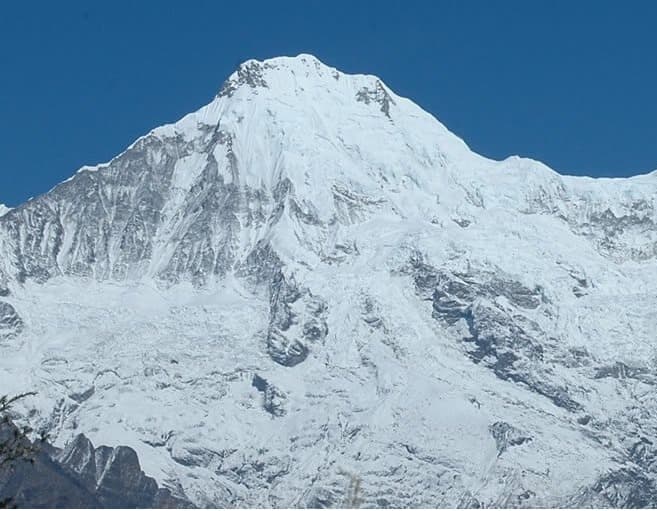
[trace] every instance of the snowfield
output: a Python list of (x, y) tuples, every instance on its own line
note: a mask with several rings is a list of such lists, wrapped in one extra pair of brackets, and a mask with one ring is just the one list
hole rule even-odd
[(109, 163), (83, 169), (51, 191), (7, 212), (0, 207), (0, 375), (3, 394), (38, 390), (20, 409), (27, 421), (47, 430), (60, 448), (81, 432), (97, 444), (134, 447), (146, 474), (197, 506), (327, 507), (344, 505), (350, 480), (360, 479), (362, 505), (380, 507), (604, 507), (657, 506), (657, 339), (657, 173), (622, 180), (563, 177), (537, 161), (516, 157), (496, 162), (477, 155), (433, 117), (371, 75), (345, 75), (308, 55), (242, 63), (210, 104), (174, 123), (154, 129)]

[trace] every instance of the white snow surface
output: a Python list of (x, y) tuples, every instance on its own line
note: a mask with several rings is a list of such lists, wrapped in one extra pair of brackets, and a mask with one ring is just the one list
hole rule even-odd
[[(0, 205), (0, 289), (3, 275), (11, 292), (6, 298), (25, 324), (16, 336), (0, 337), (2, 394), (38, 390), (21, 411), (49, 431), (59, 447), (82, 431), (96, 444), (129, 445), (137, 451), (145, 472), (200, 506), (310, 506), (342, 504), (351, 473), (361, 479), (364, 505), (436, 507), (481, 504), (487, 506), (545, 506), (583, 503), (609, 504), (589, 494), (598, 478), (629, 466), (629, 448), (642, 437), (656, 441), (657, 422), (650, 419), (657, 395), (650, 379), (657, 366), (657, 232), (657, 174), (617, 180), (561, 176), (538, 161), (515, 157), (496, 162), (476, 154), (432, 116), (373, 76), (344, 74), (307, 55), (251, 61), (228, 79), (234, 89), (175, 123), (155, 129), (126, 150), (145, 154), (142, 166), (123, 166), (121, 156), (98, 167), (85, 167), (58, 188), (7, 215)], [(162, 189), (157, 223), (138, 232), (152, 241), (151, 248), (117, 277), (128, 237), (109, 242), (107, 263), (90, 259), (80, 234), (92, 217), (67, 217), (66, 186), (103, 186), (101, 179), (141, 172)], [(469, 311), (493, 311), (509, 325), (495, 324), (497, 343), (516, 343), (519, 327), (541, 348), (519, 357), (513, 369), (531, 378), (504, 377), (489, 354), (475, 361), (466, 315), (453, 322), (435, 311), (437, 295), (421, 291), (410, 262), (419, 260), (434, 271), (495, 290), (474, 293)], [(290, 302), (292, 325), (282, 333), (307, 345), (308, 358), (290, 368), (271, 359), (265, 340), (272, 327), (272, 299), (266, 287), (244, 277), (244, 263), (258, 245), (267, 242), (281, 261), (283, 276), (298, 287), (303, 298)], [(291, 183), (280, 214), (272, 220), (269, 202), (251, 195), (239, 204), (229, 235), (210, 222), (212, 244), (194, 240), (180, 249), (187, 233), (203, 220), (190, 201), (203, 192), (206, 164), (215, 160), (223, 183), (273, 196), (282, 183)], [(178, 269), (179, 278), (162, 282), (177, 253), (189, 254), (187, 268), (211, 245), (215, 259), (225, 243), (232, 251), (226, 271), (204, 276), (200, 284)], [(31, 207), (40, 200), (62, 205), (61, 236), (29, 237)], [(103, 194), (102, 208), (116, 223), (122, 207), (146, 213), (130, 183)], [(29, 257), (41, 257), (56, 245), (49, 279), (17, 278)], [(522, 439), (501, 450), (491, 430), (496, 423), (510, 424)], [(271, 413), (263, 407), (268, 396), (253, 385), (255, 374), (271, 383), (280, 412)], [(160, 184), (155, 169), (169, 158), (172, 145), (185, 148)], [(304, 332), (316, 317), (325, 322), (326, 334), (314, 343)], [(513, 287), (536, 291), (537, 305), (523, 306)], [(619, 378), (599, 376), (603, 368), (623, 367)], [(226, 139), (207, 152), (207, 140), (220, 132)], [(562, 393), (578, 405), (560, 406)], [(536, 392), (535, 379), (550, 387)]]
[(0, 203), (0, 217), (4, 216), (7, 213), (12, 209), (10, 208), (5, 205)]

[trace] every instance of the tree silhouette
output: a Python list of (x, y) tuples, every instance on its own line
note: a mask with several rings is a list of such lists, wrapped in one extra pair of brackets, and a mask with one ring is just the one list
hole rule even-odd
[[(47, 439), (46, 434), (40, 434), (38, 440), (33, 442), (29, 440), (29, 436), (33, 433), (33, 429), (28, 426), (18, 427), (11, 418), (11, 408), (17, 401), (36, 394), (34, 391), (13, 396), (0, 396), (0, 471), (11, 471), (15, 463), (22, 461), (34, 463), (34, 457), (41, 446)], [(11, 507), (11, 499), (7, 499), (0, 501), (0, 508), (6, 508)]]

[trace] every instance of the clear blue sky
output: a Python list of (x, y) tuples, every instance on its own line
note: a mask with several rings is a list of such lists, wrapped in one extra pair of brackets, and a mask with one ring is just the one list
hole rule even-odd
[(241, 60), (307, 52), (345, 71), (377, 74), (398, 93), (416, 101), (464, 139), (476, 151), (498, 159), (514, 154), (538, 158), (562, 173), (621, 176), (657, 169), (657, 2), (653, 1), (440, 1), (195, 1), (21, 1), (0, 4), (0, 201), (13, 205), (48, 190), (83, 165), (106, 161), (153, 127), (176, 119), (208, 102)]

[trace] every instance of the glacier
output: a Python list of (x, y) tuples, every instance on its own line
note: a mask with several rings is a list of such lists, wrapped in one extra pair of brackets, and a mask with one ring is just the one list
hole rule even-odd
[(347, 504), (348, 487), (358, 480), (358, 503), (367, 507), (641, 507), (657, 505), (657, 339), (657, 173), (621, 179), (562, 176), (538, 161), (514, 156), (498, 162), (478, 155), (434, 117), (372, 75), (348, 75), (306, 54), (242, 63), (209, 104), (173, 123), (153, 129), (108, 163), (83, 168), (50, 191), (0, 215), (0, 370), (3, 394), (37, 390), (18, 411), (62, 448), (82, 433), (95, 445), (125, 445), (135, 450), (144, 472), (177, 497), (203, 507), (333, 507)]

